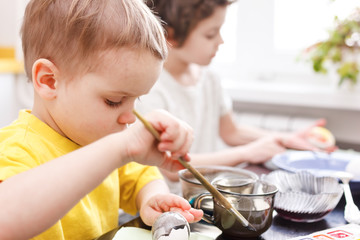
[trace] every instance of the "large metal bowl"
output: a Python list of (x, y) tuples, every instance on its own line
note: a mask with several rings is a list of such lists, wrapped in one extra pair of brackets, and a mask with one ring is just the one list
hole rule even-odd
[(279, 190), (275, 197), (275, 204), (274, 208), (280, 216), (286, 219), (297, 222), (314, 222), (322, 219), (336, 207), (343, 193), (343, 189), (337, 179), (332, 177), (318, 177), (306, 171), (294, 173), (286, 172), (287, 171), (278, 170), (270, 173), (264, 179), (267, 181), (272, 183), (277, 186)]

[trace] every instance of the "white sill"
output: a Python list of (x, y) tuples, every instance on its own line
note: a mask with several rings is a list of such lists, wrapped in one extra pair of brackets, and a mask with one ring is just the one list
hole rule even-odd
[(356, 111), (360, 111), (360, 83), (353, 89), (347, 89), (345, 85), (340, 88), (336, 86), (326, 86), (318, 84), (292, 84), (292, 85), (275, 82), (250, 81), (246, 82), (242, 82), (231, 80), (225, 80), (224, 78), (222, 84), (225, 89), (230, 95), (234, 101), (267, 104), (274, 104), (288, 106), (295, 106), (317, 108), (340, 109)]

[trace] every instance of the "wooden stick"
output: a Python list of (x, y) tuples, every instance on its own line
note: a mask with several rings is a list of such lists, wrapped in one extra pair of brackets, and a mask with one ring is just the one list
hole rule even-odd
[[(218, 190), (198, 171), (193, 167), (185, 160), (181, 156), (178, 160), (180, 163), (194, 175), (196, 179), (198, 179), (203, 186), (222, 204), (225, 209), (229, 211), (242, 225), (250, 230), (255, 231), (257, 230), (238, 212)], [(134, 109), (133, 112), (136, 116), (144, 125), (149, 132), (159, 141), (160, 141), (160, 135), (154, 127)]]

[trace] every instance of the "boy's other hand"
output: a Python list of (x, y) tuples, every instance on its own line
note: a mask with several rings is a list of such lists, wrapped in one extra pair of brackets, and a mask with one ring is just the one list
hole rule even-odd
[(153, 224), (160, 215), (165, 212), (172, 211), (180, 213), (190, 223), (196, 222), (200, 221), (203, 215), (203, 212), (204, 211), (192, 208), (188, 201), (181, 197), (177, 195), (169, 193), (170, 194), (161, 194), (153, 196), (141, 207), (140, 212), (140, 216), (144, 223), (150, 226), (154, 225)]

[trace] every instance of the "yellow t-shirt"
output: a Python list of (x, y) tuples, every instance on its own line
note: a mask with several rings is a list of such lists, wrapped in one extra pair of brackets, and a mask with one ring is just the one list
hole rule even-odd
[[(43, 239), (93, 239), (116, 227), (118, 222), (118, 211), (119, 207), (131, 214), (135, 214), (137, 211), (135, 200), (138, 193), (143, 186), (153, 180), (163, 178), (157, 168), (153, 167), (145, 166), (132, 162), (116, 170), (112, 173), (95, 189), (87, 195), (59, 221), (48, 230), (34, 238), (38, 240)], [(38, 166), (51, 160), (58, 157), (80, 148), (80, 146), (59, 134), (28, 111), (22, 110), (19, 114), (19, 118), (10, 125), (0, 130), (0, 180), (5, 180), (14, 175)], [(63, 177), (66, 178), (66, 172)]]

